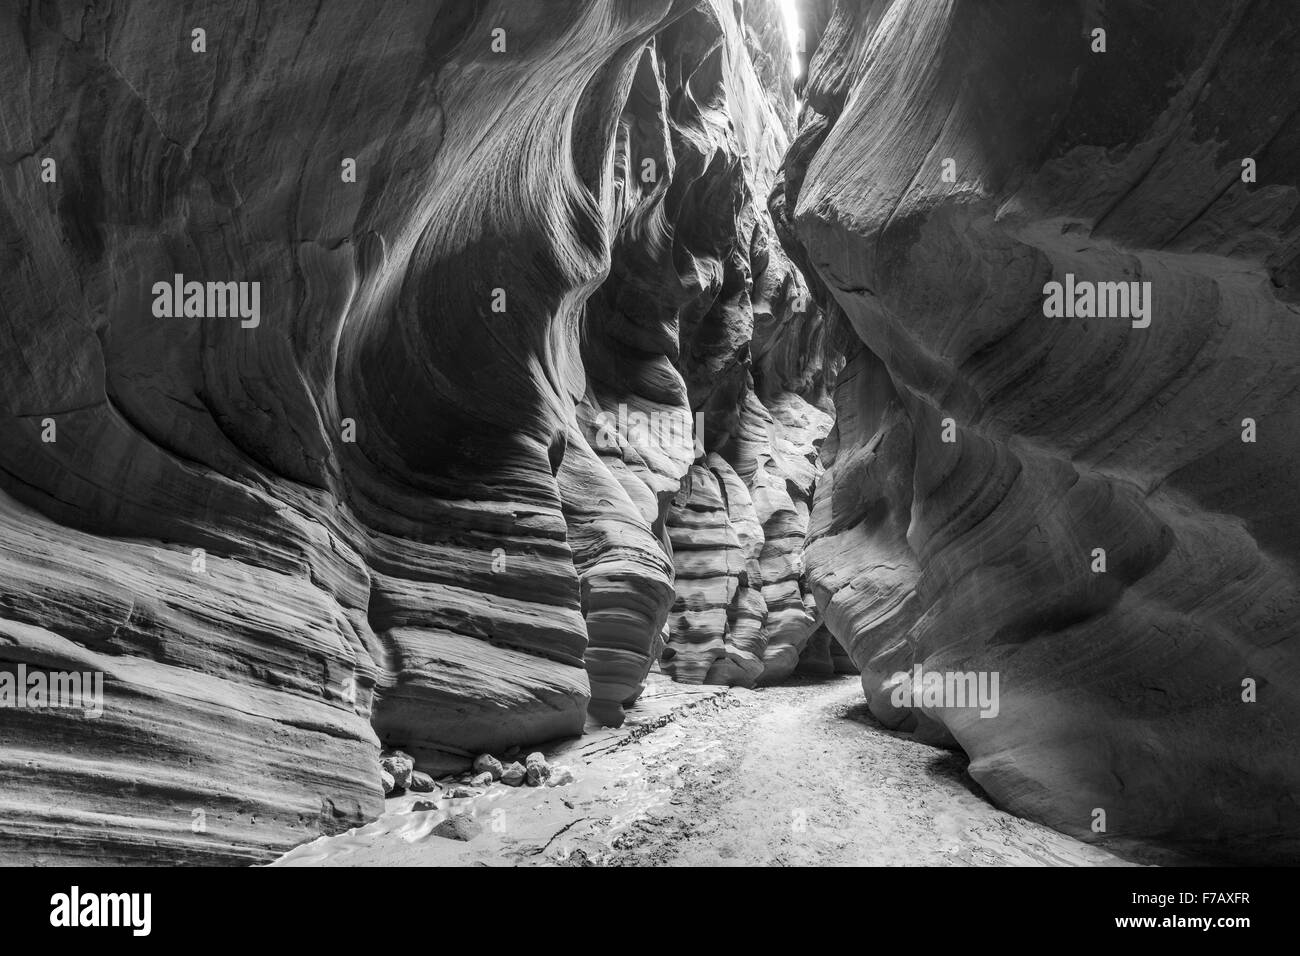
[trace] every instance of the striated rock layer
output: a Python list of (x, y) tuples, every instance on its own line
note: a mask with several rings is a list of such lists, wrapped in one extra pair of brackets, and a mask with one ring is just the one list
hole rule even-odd
[[(1246, 858), (1296, 854), (1300, 815), (1300, 501), (1293, 479), (1300, 457), (1300, 129), (1293, 106), (1300, 100), (1300, 18), (1290, 3), (1133, 2), (1045, 5), (1024, 0), (878, 0), (808, 5), (833, 8), (812, 61), (800, 129), (770, 206), (794, 259), (810, 265), (834, 323), (847, 322), (858, 340), (835, 387), (836, 425), (825, 446), (806, 560), (827, 625), (858, 666), (872, 711), (887, 724), (960, 746), (971, 756), (970, 773), (1000, 805), (1082, 837), (1153, 837), (1206, 844)], [(1150, 316), (1046, 317), (1049, 282), (1150, 282)], [(996, 716), (945, 698), (907, 701), (916, 668), (1000, 676)]]
[[(0, 671), (102, 673), (103, 715), (45, 708), (6, 709), (0, 722), (0, 861), (13, 862), (264, 860), (292, 844), (371, 819), (382, 805), (379, 745), (401, 747), (427, 772), (462, 765), (474, 754), (581, 732), (586, 716), (617, 724), (667, 642), (688, 658), (744, 659), (742, 682), (762, 676), (773, 648), (785, 668), (816, 622), (798, 559), (827, 414), (816, 408), (834, 371), (794, 360), (800, 327), (819, 324), (795, 269), (776, 249), (762, 197), (782, 156), (792, 104), (771, 66), (788, 56), (765, 1), (607, 0), (561, 4), (435, 2), (175, 4), (147, 0), (121, 8), (46, 2), (0, 15), (0, 403)], [(673, 542), (684, 535), (673, 505), (698, 472), (728, 483), (726, 504), (714, 513), (735, 562), (691, 541), (727, 594), (700, 598), (715, 631), (683, 633), (689, 575), (674, 572)], [(256, 311), (159, 311), (155, 284), (257, 283)]]
[[(816, 449), (830, 425), (825, 387), (835, 368), (823, 360), (820, 316), (796, 267), (784, 256), (763, 203), (786, 145), (790, 84), (783, 36), (774, 30), (775, 10), (756, 3), (737, 22), (724, 7), (698, 6), (661, 32), (642, 56), (620, 121), (615, 147), (614, 236), (609, 277), (586, 304), (582, 346), (589, 387), (578, 414), (589, 444), (619, 482), (672, 558), (675, 596), (658, 647), (660, 667), (679, 681), (750, 685), (789, 674), (816, 621), (816, 608), (799, 559), (816, 475)], [(641, 635), (649, 615), (638, 616), (636, 629), (622, 606), (608, 631), (588, 612), (593, 695), (606, 683), (610, 689), (588, 709), (600, 720), (617, 721), (645, 675)]]

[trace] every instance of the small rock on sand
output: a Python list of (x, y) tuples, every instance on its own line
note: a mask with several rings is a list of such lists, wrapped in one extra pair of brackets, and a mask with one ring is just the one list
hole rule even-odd
[(489, 773), (494, 781), (500, 779), (504, 769), (500, 761), (490, 754), (481, 754), (473, 761), (473, 769), (476, 774)]
[(545, 759), (544, 755), (539, 752), (533, 752), (528, 755), (525, 762), (527, 782), (529, 786), (537, 787), (543, 785), (550, 775), (551, 770)]
[(435, 826), (431, 832), (435, 835), (444, 838), (466, 842), (470, 840), (481, 833), (482, 827), (467, 813), (458, 813), (450, 816)]
[(557, 766), (550, 769), (550, 775), (545, 782), (548, 787), (554, 787), (566, 785), (574, 782), (576, 778), (571, 768), (567, 766)]
[(408, 789), (414, 769), (414, 759), (401, 751), (394, 751), (381, 757), (381, 766), (383, 770), (392, 775), (396, 789), (403, 790)]
[(434, 792), (438, 789), (437, 784), (429, 774), (419, 771), (413, 771), (408, 789), (413, 792), (424, 793)]

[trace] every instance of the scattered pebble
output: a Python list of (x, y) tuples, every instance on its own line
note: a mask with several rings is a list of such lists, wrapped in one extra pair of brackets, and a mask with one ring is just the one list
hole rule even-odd
[(550, 769), (550, 774), (546, 782), (547, 787), (554, 787), (566, 785), (574, 782), (576, 778), (571, 768), (567, 766), (557, 766)]
[(413, 771), (408, 788), (411, 792), (426, 793), (434, 792), (438, 789), (438, 785), (429, 774), (419, 771)]
[(408, 789), (414, 769), (414, 762), (413, 758), (401, 751), (392, 751), (391, 753), (381, 756), (381, 768), (393, 777), (395, 789), (400, 790)]
[(476, 775), (480, 775), (485, 772), (490, 774), (493, 781), (500, 779), (503, 773), (504, 768), (499, 760), (493, 756), (485, 753), (478, 756), (473, 763), (473, 769)]
[(551, 772), (543, 754), (539, 752), (533, 752), (528, 755), (525, 762), (526, 770), (526, 780), (528, 785), (535, 787), (543, 785), (549, 776)]
[(433, 835), (449, 839), (466, 842), (470, 840), (481, 833), (482, 827), (467, 813), (458, 813), (450, 816), (436, 825), (431, 831)]

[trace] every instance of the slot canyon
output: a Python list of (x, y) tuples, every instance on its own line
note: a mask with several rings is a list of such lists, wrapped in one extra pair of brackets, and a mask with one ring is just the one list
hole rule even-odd
[[(415, 800), (453, 830), (456, 801), (530, 795), (475, 772), (564, 745), (576, 788), (633, 779), (671, 746), (697, 747), (675, 775), (698, 773), (707, 747), (754, 739), (754, 794), (709, 791), (719, 827), (753, 817), (770, 792), (784, 820), (817, 817), (817, 780), (884, 843), (882, 862), (929, 862), (918, 814), (930, 786), (1081, 863), (1152, 853), (1235, 863), (1300, 863), (1300, 10), (1289, 0), (416, 0), (3, 4), (0, 21), (0, 678), (0, 864), (263, 864), (377, 827)], [(99, 713), (30, 696), (70, 675), (103, 680)], [(391, 774), (394, 752), (430, 784), (419, 794)]]

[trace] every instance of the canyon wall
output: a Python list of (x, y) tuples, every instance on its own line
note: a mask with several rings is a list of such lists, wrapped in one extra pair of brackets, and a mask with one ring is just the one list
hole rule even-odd
[[(380, 744), (403, 747), (431, 773), (463, 765), (473, 754), (580, 733), (587, 718), (617, 724), (659, 656), (679, 680), (752, 681), (792, 670), (817, 614), (800, 562), (833, 370), (800, 360), (799, 343), (821, 320), (775, 240), (764, 203), (794, 114), (783, 39), (769, 3), (623, 0), (556, 4), (382, 1), (362, 4), (35, 4), (0, 14), (0, 330), (0, 672), (102, 674), (103, 714), (35, 706), (0, 711), (0, 860), (7, 862), (214, 862), (267, 859), (295, 843), (370, 820), (381, 808)], [(248, 283), (247, 315), (200, 296), (188, 302), (186, 283)]]
[[(836, 424), (825, 446), (805, 562), (827, 625), (858, 667), (872, 712), (886, 724), (968, 752), (972, 776), (1000, 806), (1084, 838), (1156, 837), (1250, 859), (1296, 858), (1300, 809), (1300, 497), (1293, 477), (1300, 464), (1300, 65), (1300, 17), (1289, 2), (1140, 2), (1043, 4), (1024, 0), (804, 2), (813, 52), (798, 133), (770, 202), (777, 228), (826, 308), (830, 335), (851, 343), (834, 392)], [(1151, 310), (1102, 313), (1079, 297), (1065, 317), (1044, 306), (1053, 284), (1131, 283)], [(924, 673), (998, 676), (998, 707), (924, 695)]]

